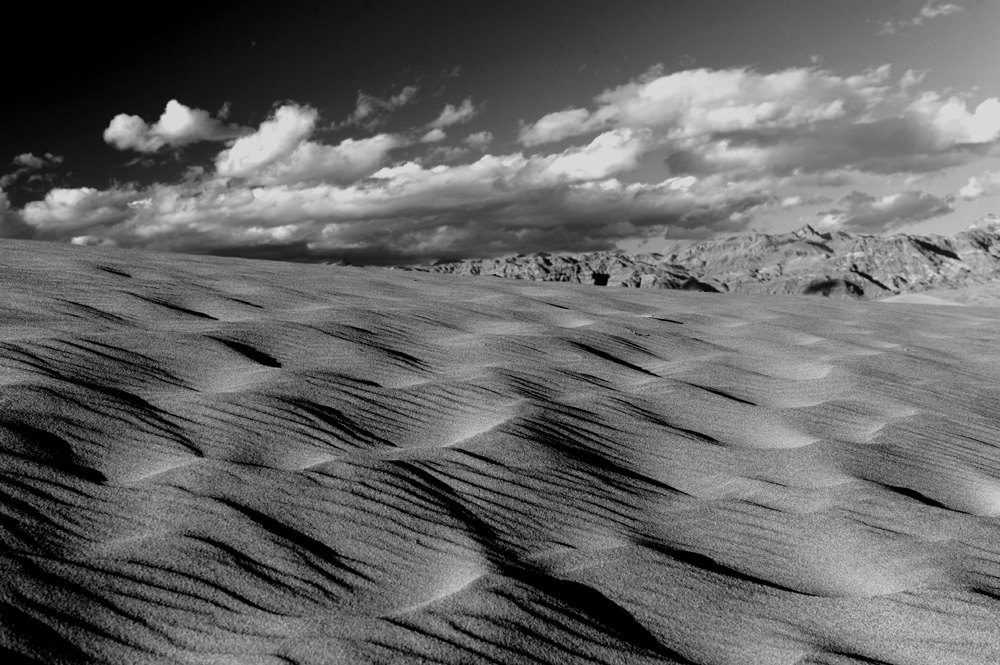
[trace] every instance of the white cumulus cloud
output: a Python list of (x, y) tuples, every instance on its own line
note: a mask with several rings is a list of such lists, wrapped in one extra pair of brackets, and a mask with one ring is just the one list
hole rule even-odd
[(346, 139), (337, 145), (328, 145), (309, 140), (316, 126), (318, 112), (310, 107), (289, 104), (277, 108), (272, 117), (261, 124), (257, 131), (238, 139), (228, 148), (218, 154), (215, 161), (217, 175), (226, 178), (238, 177), (247, 178), (258, 184), (294, 184), (320, 181), (341, 184), (352, 182), (378, 170), (390, 151), (406, 144), (405, 140), (395, 135), (382, 134), (362, 139)]
[(565, 251), (611, 249), (620, 238), (653, 236), (670, 227), (682, 235), (738, 230), (747, 224), (746, 213), (774, 197), (751, 186), (727, 188), (691, 177), (668, 179), (658, 184), (623, 184), (610, 174), (630, 168), (643, 143), (642, 133), (626, 128), (603, 133), (588, 145), (551, 155), (485, 155), (473, 163), (426, 167), (411, 161), (380, 168), (364, 180), (347, 184), (322, 181), (265, 184), (214, 179), (135, 190), (60, 189), (25, 207), (26, 221), (48, 239), (180, 251), (211, 252), (290, 259), (346, 257), (353, 260), (390, 262), (525, 251), (543, 247)]
[[(16, 211), (4, 199), (4, 233), (81, 243), (303, 260), (333, 258), (382, 263), (538, 251), (578, 251), (613, 248), (617, 242), (662, 236), (699, 238), (744, 229), (753, 217), (824, 204), (819, 224), (876, 233), (954, 212), (955, 201), (989, 195), (995, 186), (992, 170), (974, 178), (953, 197), (919, 191), (918, 174), (933, 174), (995, 154), (1000, 140), (1000, 100), (923, 90), (919, 72), (896, 77), (886, 65), (849, 76), (815, 68), (794, 68), (768, 73), (746, 69), (699, 69), (670, 73), (657, 69), (596, 95), (591, 103), (546, 114), (520, 127), (520, 150), (490, 153), (493, 136), (488, 130), (470, 133), (450, 147), (447, 134), (480, 111), (470, 99), (445, 107), (433, 122), (390, 133), (326, 141), (317, 108), (293, 103), (281, 104), (255, 129), (240, 130), (219, 149), (212, 166), (192, 166), (179, 181), (142, 187), (56, 188)], [(165, 115), (151, 127), (132, 115), (116, 118), (111, 138), (146, 153), (206, 135), (205, 122), (221, 122), (189, 110)], [(361, 95), (350, 126), (373, 128), (386, 113), (414, 99), (415, 87), (383, 99)], [(874, 187), (883, 173), (909, 176), (901, 191), (881, 197), (847, 190)], [(823, 196), (812, 188), (845, 188)], [(25, 157), (21, 169), (38, 160)]]
[(425, 133), (420, 140), (421, 143), (436, 143), (444, 140), (447, 138), (447, 134), (440, 128), (434, 128)]
[(647, 150), (649, 142), (648, 132), (622, 128), (603, 133), (594, 139), (587, 146), (570, 148), (552, 157), (542, 171), (545, 177), (573, 180), (591, 180), (602, 179), (621, 172), (634, 170), (641, 155)]
[(844, 77), (817, 68), (795, 68), (765, 74), (748, 69), (690, 70), (664, 75), (656, 67), (638, 79), (597, 95), (595, 109), (577, 108), (551, 113), (521, 128), (520, 143), (531, 147), (615, 128), (645, 129), (651, 131), (650, 146), (668, 151), (668, 164), (674, 174), (728, 172), (733, 174), (811, 172), (851, 169), (873, 173), (929, 172), (969, 161), (987, 151), (1000, 139), (1000, 99), (989, 98), (970, 109), (962, 98), (931, 93), (915, 94), (915, 73), (905, 87), (891, 85), (891, 68), (887, 65)]
[(988, 171), (980, 175), (971, 177), (965, 185), (958, 191), (958, 196), (965, 200), (972, 200), (1000, 193), (1000, 169), (996, 170)]
[(218, 119), (214, 119), (207, 111), (191, 108), (175, 100), (170, 100), (157, 122), (150, 126), (141, 117), (134, 115), (120, 114), (114, 117), (104, 132), (104, 140), (120, 150), (134, 150), (146, 153), (155, 152), (167, 146), (177, 147), (200, 141), (222, 141), (234, 138), (244, 133), (245, 129), (232, 125), (228, 125)]
[(547, 114), (531, 125), (522, 126), (519, 136), (520, 142), (524, 145), (530, 147), (559, 141), (563, 139), (580, 135), (593, 131), (603, 123), (602, 119), (593, 117), (590, 112), (583, 108), (576, 108)]
[(942, 148), (960, 144), (976, 144), (991, 143), (1000, 138), (1000, 99), (992, 98), (983, 101), (970, 111), (965, 101), (955, 96), (943, 99), (935, 93), (925, 93), (910, 106), (912, 111), (924, 117), (930, 124), (934, 131), (935, 137)]
[(289, 184), (319, 182), (347, 184), (368, 176), (378, 170), (386, 160), (389, 152), (406, 144), (406, 140), (398, 136), (389, 134), (380, 134), (372, 137), (361, 139), (345, 139), (337, 145), (331, 146), (312, 141), (302, 141), (292, 152), (260, 169), (253, 176), (254, 181), (261, 184)]
[(677, 139), (709, 136), (717, 133), (770, 129), (789, 129), (846, 116), (857, 117), (865, 108), (886, 95), (889, 67), (881, 67), (853, 77), (840, 77), (816, 69), (798, 68), (763, 74), (747, 69), (694, 69), (663, 75), (655, 68), (635, 81), (603, 92), (594, 99), (599, 104), (593, 112), (580, 108), (548, 114), (537, 122), (522, 128), (521, 141), (527, 145), (537, 145), (614, 126), (654, 128), (666, 138)]
[(313, 131), (318, 117), (318, 112), (309, 106), (283, 105), (275, 110), (271, 118), (261, 124), (257, 131), (239, 138), (228, 148), (219, 153), (215, 161), (218, 174), (225, 177), (245, 177), (292, 153)]
[(57, 237), (75, 229), (117, 224), (131, 217), (130, 203), (142, 196), (137, 190), (112, 188), (108, 190), (99, 190), (88, 187), (81, 188), (57, 188), (49, 191), (44, 200), (28, 203), (23, 210), (22, 215), (25, 222), (41, 232), (50, 232)]

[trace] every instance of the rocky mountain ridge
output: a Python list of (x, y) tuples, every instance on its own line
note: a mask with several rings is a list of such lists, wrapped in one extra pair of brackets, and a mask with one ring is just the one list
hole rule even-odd
[(942, 288), (960, 288), (1000, 280), (1000, 218), (991, 214), (953, 236), (901, 234), (882, 236), (854, 234), (838, 230), (822, 232), (808, 225), (796, 231), (779, 234), (753, 233), (704, 241), (672, 254), (630, 254), (620, 251), (557, 255), (544, 252), (503, 258), (439, 262), (431, 266), (412, 266), (399, 269), (466, 275), (479, 275), (538, 281), (568, 282), (623, 287), (677, 289), (745, 293), (815, 294), (872, 298)]

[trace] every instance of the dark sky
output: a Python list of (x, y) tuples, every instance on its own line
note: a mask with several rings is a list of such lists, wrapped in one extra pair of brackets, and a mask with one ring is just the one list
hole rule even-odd
[[(811, 220), (878, 232), (915, 223), (961, 223), (991, 210), (997, 139), (975, 108), (1000, 94), (996, 67), (1000, 62), (1000, 9), (993, 2), (825, 1), (808, 0), (629, 2), (415, 2), (369, 1), (310, 4), (213, 3), (211, 8), (155, 5), (113, 13), (30, 5), (25, 18), (6, 31), (5, 99), (0, 130), (0, 179), (8, 235), (198, 251), (234, 251), (259, 242), (282, 244), (199, 227), (184, 242), (141, 240), (136, 202), (172, 192), (190, 202), (221, 185), (220, 155), (236, 138), (192, 140), (151, 149), (115, 148), (102, 134), (121, 113), (153, 126), (171, 99), (251, 134), (283, 106), (316, 111), (300, 152), (267, 163), (272, 170), (285, 161), (384, 134), (395, 138), (368, 170), (349, 170), (315, 166), (299, 181), (241, 171), (224, 186), (314, 188), (324, 213), (313, 215), (308, 201), (284, 202), (279, 217), (218, 210), (237, 229), (300, 225), (287, 231), (301, 243), (395, 258), (408, 254), (400, 239), (426, 247), (413, 256), (505, 252), (534, 241), (554, 250), (613, 246), (671, 237), (698, 237), (752, 227), (795, 226)], [(484, 156), (520, 156), (533, 162), (483, 165), (493, 189), (447, 190), (456, 207), (432, 210), (413, 188), (444, 188), (439, 182), (366, 180), (378, 165), (458, 168), (449, 182), (475, 177), (461, 170)], [(331, 205), (365, 182), (411, 189), (412, 209), (375, 207), (352, 216)], [(581, 212), (597, 183), (656, 186), (671, 177), (697, 177), (643, 193), (646, 203), (624, 189), (592, 208), (611, 219), (605, 227)], [(886, 134), (893, 118), (914, 141), (885, 141), (878, 156), (862, 145), (836, 159), (818, 160), (806, 151), (859, 142), (865, 133)], [(550, 162), (569, 150), (581, 151), (603, 131), (626, 147), (610, 155), (590, 149), (587, 168), (554, 174)], [(386, 101), (409, 86), (417, 91), (403, 103), (383, 110), (382, 123), (345, 123), (363, 94)], [(651, 117), (624, 118), (631, 103), (651, 91), (640, 86), (671, 75), (677, 101), (660, 100)], [(617, 116), (577, 118), (572, 129), (527, 138), (524, 130), (548, 115), (572, 109), (594, 114), (602, 106)], [(448, 105), (457, 108), (467, 100), (473, 113), (441, 128), (446, 138), (423, 136)], [(679, 200), (703, 185), (718, 188), (712, 178), (740, 185), (725, 196)], [(741, 120), (705, 121), (704, 109), (737, 108)], [(808, 74), (778, 85), (761, 77), (794, 70)], [(500, 182), (525, 189), (523, 198), (497, 194)], [(950, 119), (947, 100), (962, 101), (966, 116)], [(859, 76), (889, 65), (879, 82), (859, 82)], [(491, 140), (472, 151), (469, 136), (485, 132)], [(502, 216), (519, 214), (532, 221), (523, 229)], [(615, 89), (625, 98), (604, 103), (596, 97)], [(827, 175), (823, 178), (788, 180), (796, 172)], [(688, 115), (666, 113), (681, 104)], [(305, 162), (286, 167), (302, 174)], [(724, 72), (745, 74), (725, 81)]]

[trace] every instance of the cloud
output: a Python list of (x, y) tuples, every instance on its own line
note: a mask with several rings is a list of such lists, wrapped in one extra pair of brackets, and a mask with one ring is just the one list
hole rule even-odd
[(901, 89), (905, 90), (909, 88), (914, 87), (922, 83), (928, 72), (928, 70), (917, 70), (909, 69), (901, 76), (898, 84)]
[(548, 114), (536, 123), (522, 128), (521, 141), (526, 145), (538, 145), (615, 126), (655, 128), (665, 139), (675, 141), (696, 139), (727, 132), (793, 129), (844, 117), (858, 117), (863, 110), (886, 95), (889, 66), (884, 66), (853, 77), (839, 77), (817, 69), (797, 68), (766, 74), (747, 69), (708, 70), (698, 68), (660, 76), (658, 68), (627, 84), (603, 92), (594, 99), (599, 105), (593, 112), (580, 108)]
[(219, 153), (215, 161), (217, 172), (224, 177), (245, 177), (291, 154), (314, 129), (319, 113), (309, 106), (285, 105), (275, 110), (271, 118), (261, 124), (257, 131), (238, 139), (228, 148)]
[(390, 151), (407, 144), (406, 140), (396, 135), (380, 134), (366, 139), (346, 139), (336, 146), (330, 146), (311, 141), (303, 142), (288, 156), (278, 160), (256, 174), (254, 181), (261, 184), (287, 184), (321, 182), (337, 184), (349, 184), (374, 173), (383, 165)]
[(312, 107), (289, 104), (280, 107), (254, 132), (238, 139), (229, 147), (218, 154), (215, 160), (216, 174), (224, 178), (247, 178), (256, 184), (271, 185), (318, 182), (346, 184), (371, 174), (379, 168), (390, 151), (406, 144), (405, 140), (395, 135), (381, 134), (363, 139), (345, 139), (339, 145), (331, 146), (308, 140), (317, 123), (318, 112)]
[(939, 16), (946, 16), (963, 11), (963, 7), (950, 3), (943, 3), (935, 6), (933, 2), (928, 2), (920, 11), (919, 16), (926, 19), (931, 18), (935, 18)]
[(639, 157), (647, 151), (650, 133), (626, 128), (609, 131), (598, 136), (586, 146), (570, 148), (550, 158), (547, 165), (541, 171), (543, 177), (574, 181), (603, 179), (622, 172), (634, 170), (637, 166)]
[(135, 115), (119, 114), (113, 118), (103, 134), (105, 141), (120, 150), (134, 150), (146, 153), (156, 152), (165, 147), (177, 147), (200, 141), (223, 141), (237, 137), (246, 132), (243, 128), (226, 124), (218, 119), (213, 119), (207, 111), (188, 107), (175, 100), (170, 100), (158, 121), (150, 126), (140, 117)]
[(17, 168), (10, 173), (0, 176), (0, 189), (9, 187), (20, 181), (24, 184), (24, 176), (28, 176), (27, 181), (27, 186), (36, 185), (40, 182), (50, 184), (55, 174), (38, 174), (40, 170), (55, 168), (63, 163), (65, 157), (46, 152), (41, 156), (37, 156), (32, 153), (25, 153), (17, 155), (11, 162)]
[[(339, 183), (319, 180), (264, 184), (248, 179), (203, 178), (176, 185), (158, 185), (141, 190), (122, 188), (100, 191), (88, 188), (54, 190), (43, 200), (25, 206), (24, 220), (43, 237), (78, 243), (290, 259), (348, 258), (367, 262), (394, 262), (551, 249), (569, 251), (612, 249), (620, 239), (661, 235), (669, 226), (677, 236), (697, 236), (745, 228), (752, 212), (775, 198), (751, 184), (723, 187), (719, 179), (671, 178), (655, 184), (623, 184), (613, 175), (632, 169), (647, 137), (641, 130), (615, 129), (600, 135), (587, 144), (547, 155), (485, 155), (472, 163), (426, 167), (411, 161), (385, 166), (360, 181)], [(300, 140), (298, 147), (257, 170), (264, 173), (311, 141)]]
[(468, 135), (464, 140), (464, 143), (475, 149), (484, 150), (492, 143), (493, 139), (492, 133), (488, 131), (482, 131)]
[(910, 110), (926, 120), (933, 130), (939, 147), (943, 148), (963, 144), (983, 144), (995, 142), (1000, 136), (1000, 99), (992, 98), (983, 101), (970, 113), (964, 100), (954, 96), (944, 100), (936, 93), (930, 92), (924, 94), (911, 105)]
[(936, 3), (932, 0), (926, 3), (916, 15), (908, 19), (887, 19), (879, 22), (880, 28), (876, 35), (893, 35), (924, 24), (928, 20), (940, 17), (944, 17), (964, 11), (964, 7), (951, 3)]
[(596, 130), (604, 121), (582, 108), (576, 108), (547, 114), (531, 125), (522, 125), (519, 135), (519, 141), (527, 147), (531, 147), (559, 141), (567, 138), (576, 136)]
[(41, 168), (44, 164), (44, 160), (30, 153), (26, 153), (17, 156), (13, 161), (14, 164), (25, 167), (29, 169), (36, 169)]
[(663, 75), (658, 68), (625, 85), (610, 89), (595, 97), (596, 109), (576, 108), (545, 115), (535, 123), (521, 126), (520, 142), (528, 148), (617, 128), (644, 128), (651, 132), (649, 147), (667, 151), (669, 166), (675, 174), (729, 173), (746, 177), (750, 174), (804, 172), (849, 169), (873, 173), (927, 172), (971, 161), (989, 152), (1000, 137), (1000, 100), (991, 97), (970, 110), (965, 100), (954, 96), (945, 98), (935, 93), (914, 94), (916, 74), (903, 75), (907, 86), (891, 86), (891, 69), (886, 65), (848, 77), (812, 68), (797, 68), (766, 74), (747, 69), (691, 70)]
[(48, 237), (65, 239), (65, 235), (79, 229), (100, 227), (113, 225), (131, 218), (131, 204), (142, 198), (142, 194), (136, 190), (114, 188), (102, 191), (84, 186), (83, 188), (54, 188), (45, 196), (44, 200), (28, 203), (22, 211), (23, 220), (38, 231), (42, 238)]
[(429, 127), (438, 129), (470, 121), (480, 110), (475, 108), (472, 102), (471, 98), (466, 98), (458, 108), (451, 104), (447, 104), (436, 120), (429, 124)]
[(909, 190), (880, 197), (875, 197), (859, 191), (855, 191), (841, 199), (839, 208), (817, 213), (820, 219), (818, 225), (827, 228), (840, 228), (851, 231), (862, 232), (879, 232), (904, 226), (954, 212), (952, 205), (954, 197), (949, 196), (940, 198), (931, 194), (913, 190)]
[(425, 158), (421, 160), (421, 164), (425, 164), (431, 162), (456, 162), (469, 156), (470, 149), (454, 146), (436, 146), (428, 152)]
[(958, 196), (965, 200), (972, 200), (994, 195), (1000, 192), (1000, 169), (997, 170), (987, 171), (979, 176), (973, 176), (968, 181), (958, 192)]
[(339, 127), (344, 127), (353, 125), (366, 127), (372, 129), (384, 123), (389, 114), (413, 101), (419, 91), (418, 87), (410, 85), (403, 88), (395, 95), (385, 98), (381, 98), (359, 91), (354, 111)]
[[(445, 132), (479, 112), (471, 100), (445, 107), (433, 123), (328, 144), (319, 133), (320, 112), (312, 106), (289, 103), (279, 106), (255, 129), (243, 130), (220, 147), (211, 167), (189, 171), (178, 181), (145, 187), (59, 188), (15, 211), (6, 203), (6, 215), (35, 237), (79, 243), (297, 260), (343, 259), (387, 263), (539, 251), (578, 251), (614, 248), (617, 242), (662, 236), (698, 238), (744, 229), (755, 216), (825, 203), (821, 224), (875, 233), (953, 212), (956, 196), (937, 197), (907, 183), (902, 191), (881, 198), (857, 191), (838, 200), (809, 189), (858, 186), (882, 174), (932, 173), (992, 154), (1000, 139), (1000, 100), (919, 90), (919, 74), (907, 73), (897, 80), (887, 65), (848, 76), (810, 67), (763, 73), (748, 69), (698, 69), (667, 74), (659, 68), (595, 96), (591, 104), (547, 114), (519, 128), (520, 149), (491, 153), (492, 133), (480, 130), (449, 147)], [(359, 124), (371, 123), (392, 104), (408, 103), (415, 89), (356, 114)], [(960, 197), (988, 190), (987, 173), (961, 190)], [(177, 122), (174, 135), (164, 130), (154, 136), (192, 136)], [(138, 128), (135, 140), (153, 140), (152, 128)]]
[(16, 156), (12, 163), (27, 170), (37, 170), (47, 166), (53, 166), (61, 164), (65, 159), (61, 156), (51, 154), (46, 152), (43, 156), (39, 157), (31, 153), (26, 153)]
[(424, 134), (420, 140), (421, 143), (434, 143), (442, 141), (447, 138), (447, 134), (439, 128), (434, 128)]

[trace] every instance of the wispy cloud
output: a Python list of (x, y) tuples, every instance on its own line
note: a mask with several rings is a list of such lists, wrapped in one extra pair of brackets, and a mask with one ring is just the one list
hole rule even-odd
[(898, 85), (901, 89), (905, 90), (912, 88), (921, 84), (929, 71), (925, 70), (916, 71), (912, 69), (907, 71), (900, 77)]
[(157, 122), (150, 126), (138, 115), (119, 114), (113, 118), (103, 134), (105, 141), (120, 150), (133, 150), (145, 153), (154, 153), (165, 147), (177, 147), (201, 141), (225, 141), (239, 136), (247, 132), (246, 128), (226, 124), (222, 120), (212, 117), (207, 111), (191, 108), (175, 100), (170, 100)]
[(437, 145), (427, 153), (421, 161), (421, 164), (444, 162), (456, 162), (469, 156), (470, 150), (466, 148), (455, 146)]
[(915, 16), (904, 19), (887, 19), (878, 21), (880, 28), (876, 35), (894, 35), (924, 24), (929, 20), (954, 14), (964, 11), (962, 6), (951, 3), (939, 2), (935, 3), (933, 0), (926, 3)]
[(458, 124), (467, 122), (473, 118), (479, 111), (474, 105), (471, 98), (466, 98), (461, 105), (457, 107), (451, 104), (447, 104), (440, 114), (437, 119), (430, 123), (429, 127), (439, 129)]
[(382, 98), (360, 91), (359, 90), (355, 108), (346, 120), (338, 125), (339, 127), (360, 126), (373, 129), (385, 123), (389, 115), (394, 111), (414, 101), (419, 90), (417, 86), (410, 85), (402, 88), (397, 94)]

